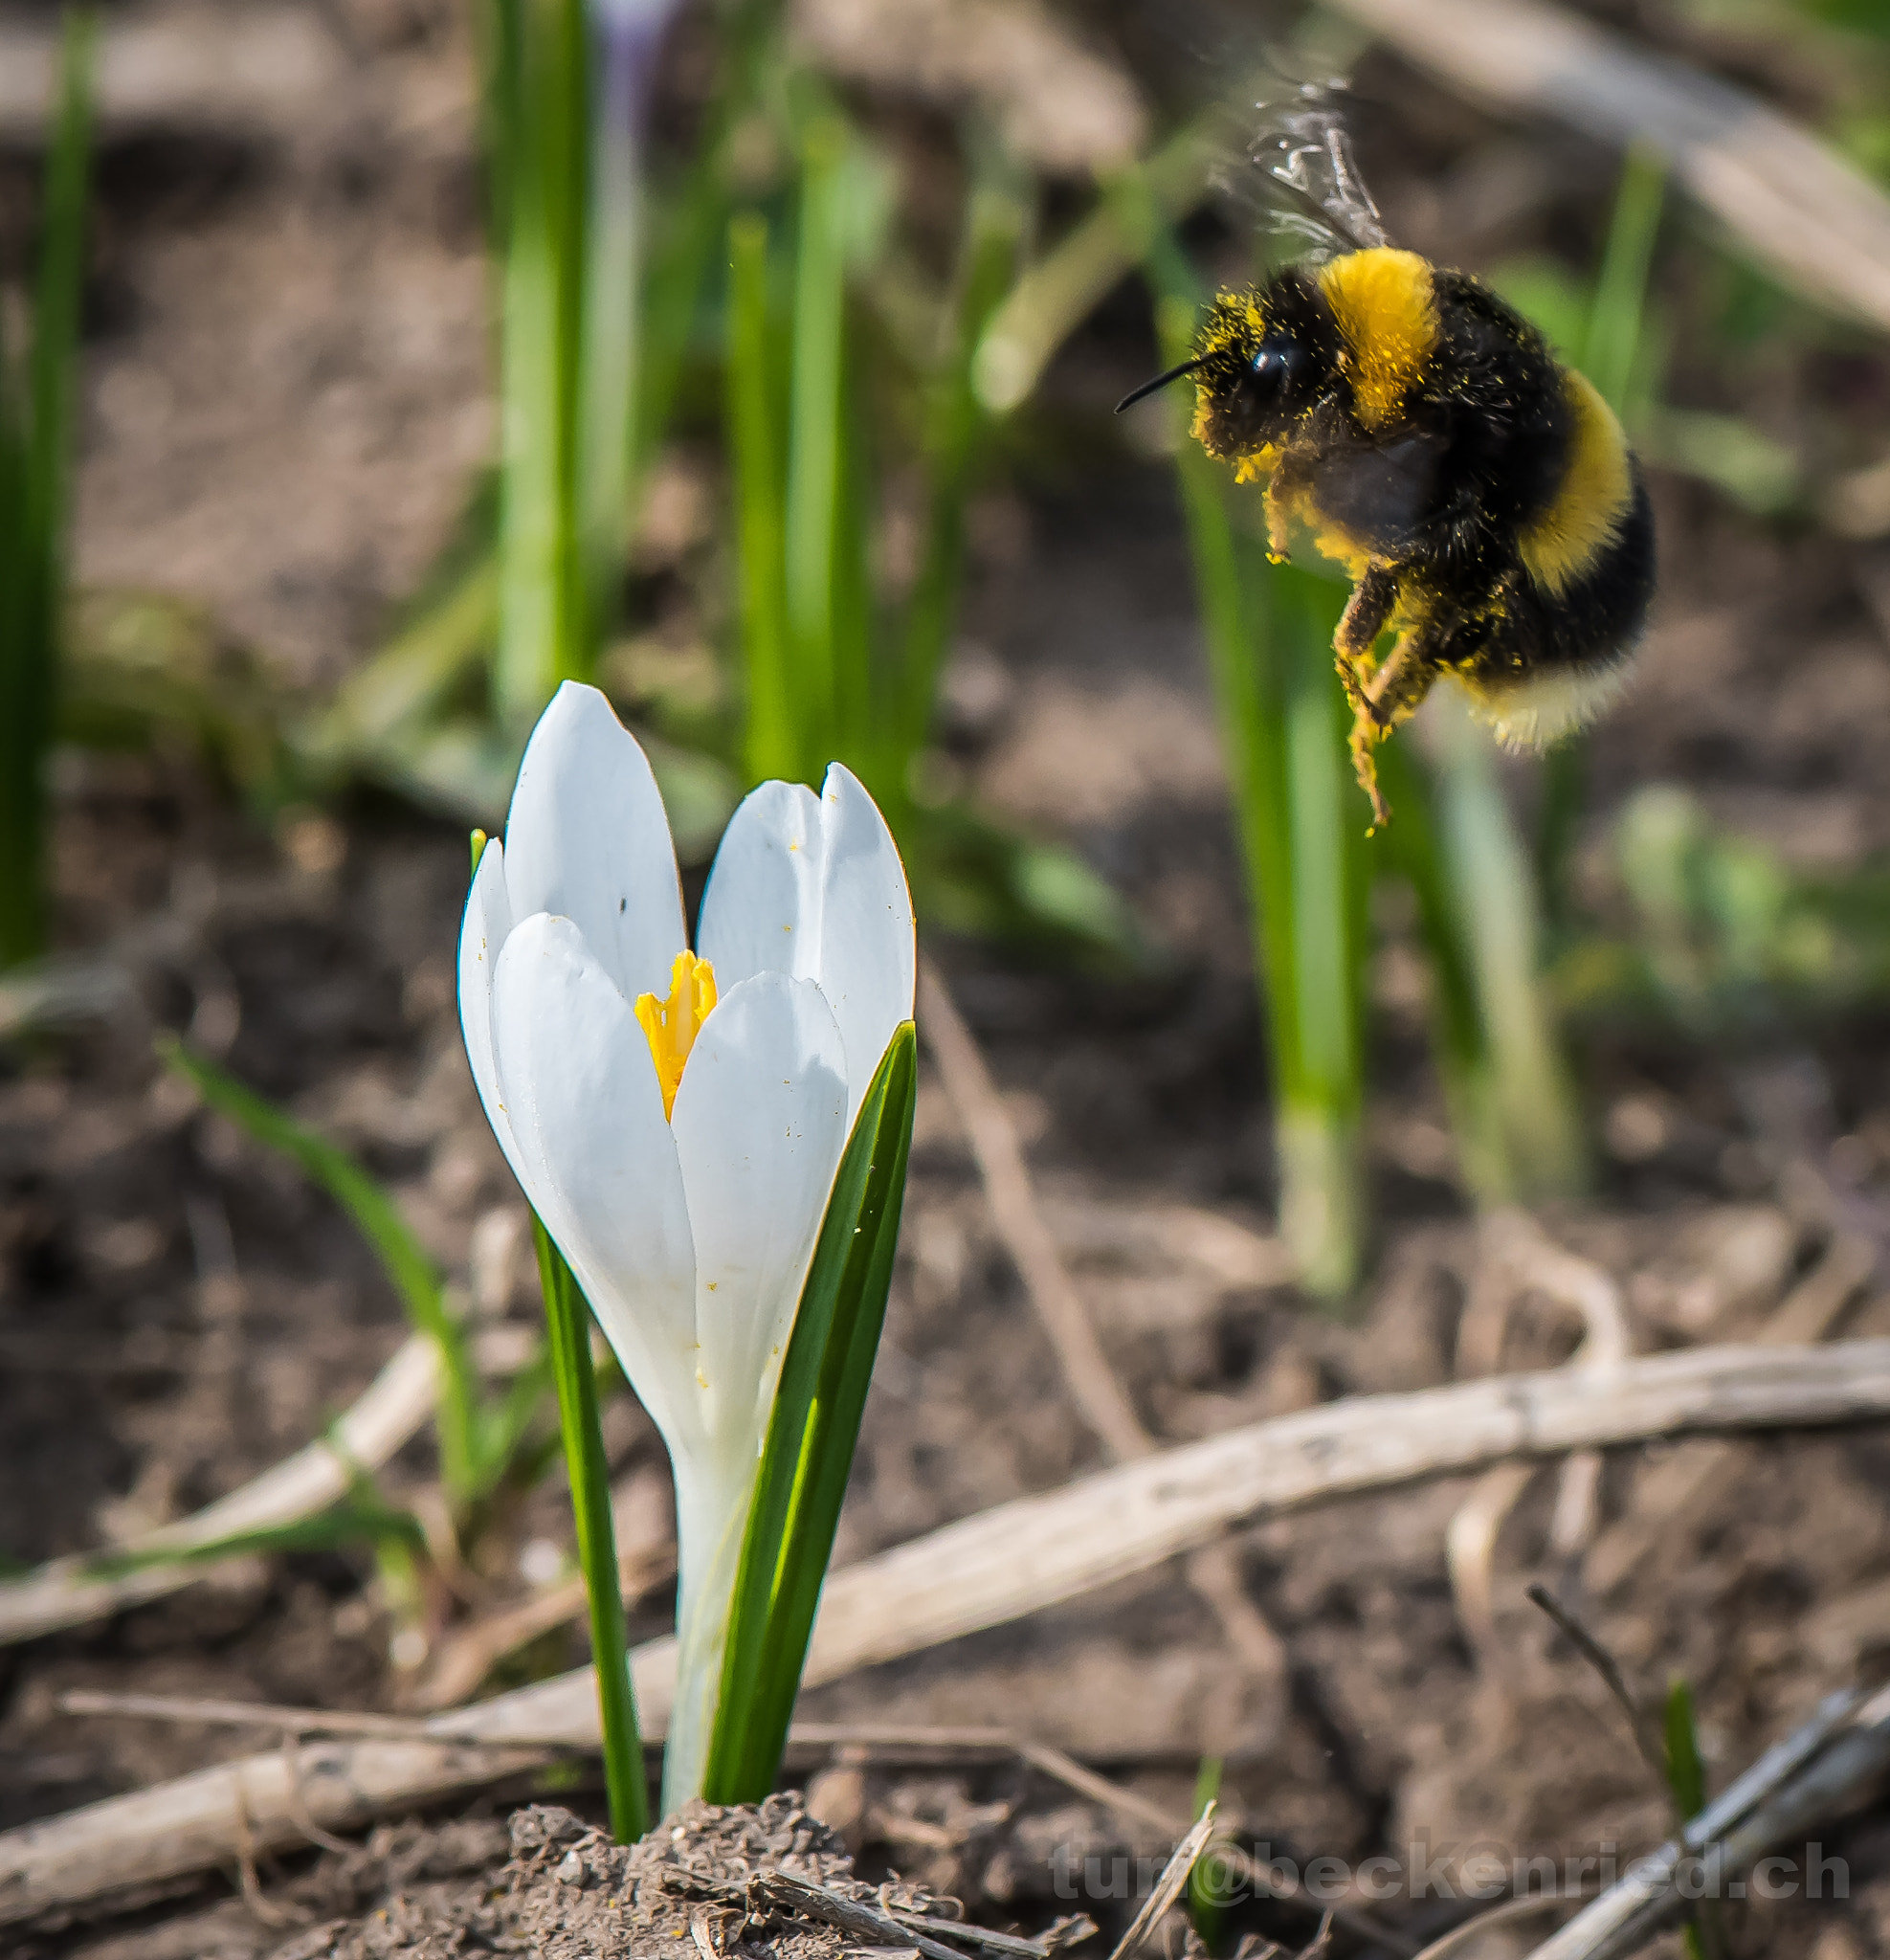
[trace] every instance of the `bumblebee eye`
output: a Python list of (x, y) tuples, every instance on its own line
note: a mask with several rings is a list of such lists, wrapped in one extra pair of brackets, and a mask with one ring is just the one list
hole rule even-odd
[(1292, 340), (1269, 340), (1262, 343), (1250, 360), (1252, 378), (1262, 392), (1277, 397), (1286, 391), (1298, 378), (1304, 364), (1303, 350)]

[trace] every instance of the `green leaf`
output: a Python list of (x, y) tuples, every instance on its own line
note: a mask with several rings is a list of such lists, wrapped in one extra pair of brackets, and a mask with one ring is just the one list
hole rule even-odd
[(765, 1443), (731, 1604), (719, 1704), (704, 1778), (703, 1795), (713, 1803), (758, 1801), (771, 1790), (785, 1744), (856, 1442), (892, 1276), (916, 1101), (916, 1033), (909, 1020), (894, 1036), (864, 1100), (836, 1176), (793, 1326)]
[(45, 950), (46, 760), (53, 737), (61, 635), (72, 443), (90, 150), (93, 20), (89, 11), (73, 10), (65, 17), (60, 96), (46, 165), (32, 342), (21, 402), (4, 343), (0, 343), (0, 970)]
[(180, 1564), (204, 1564), (242, 1556), (345, 1548), (357, 1544), (397, 1543), (416, 1552), (425, 1549), (425, 1533), (419, 1522), (411, 1513), (358, 1497), (313, 1515), (178, 1547), (154, 1547), (120, 1552), (105, 1551), (84, 1561), (87, 1577), (109, 1578), (138, 1570)]
[(402, 1302), (411, 1325), (435, 1342), (441, 1365), (441, 1398), (438, 1422), (442, 1480), (456, 1504), (471, 1501), (483, 1493), (485, 1469), (479, 1452), (477, 1379), (465, 1329), (447, 1307), (440, 1273), (385, 1191), (352, 1156), (310, 1131), (217, 1065), (167, 1034), (155, 1043), (161, 1059), (192, 1082), (209, 1105), (233, 1120), (259, 1142), (290, 1158), (341, 1205), (372, 1247)]
[(589, 1343), (589, 1316), (576, 1279), (534, 1212), (533, 1225), (572, 1503), (580, 1565), (586, 1580), (611, 1830), (618, 1842), (633, 1843), (649, 1829), (647, 1782), (628, 1660), (627, 1629), (615, 1547), (609, 1479)]
[(778, 397), (772, 347), (777, 329), (767, 301), (767, 224), (758, 213), (743, 212), (733, 218), (729, 230), (727, 420), (736, 485), (742, 641), (746, 679), (746, 766), (752, 779), (793, 778), (798, 772), (802, 746), (789, 657), (785, 579), (786, 520), (782, 452), (783, 409)]
[[(1665, 1703), (1663, 1724), (1667, 1777), (1677, 1817), (1682, 1825), (1700, 1815), (1707, 1805), (1704, 1769), (1699, 1750), (1692, 1690), (1684, 1677), (1673, 1678)], [(1683, 1935), (1689, 1960), (1706, 1960), (1707, 1951), (1720, 1949), (1717, 1928), (1702, 1913), (1684, 1927)]]
[[(1227, 1910), (1227, 1872), (1212, 1839), (1190, 1871), (1186, 1898), (1188, 1917), (1194, 1932), (1211, 1954), (1219, 1944)], [(1202, 1757), (1198, 1769), (1191, 1815), (1197, 1822), (1220, 1794), (1224, 1760), (1215, 1754)]]

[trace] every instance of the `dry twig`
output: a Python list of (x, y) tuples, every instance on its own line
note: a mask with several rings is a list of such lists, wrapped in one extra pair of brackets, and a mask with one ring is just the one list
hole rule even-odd
[[(1495, 1372), (1509, 1317), (1519, 1297), (1536, 1289), (1579, 1315), (1585, 1336), (1568, 1367), (1606, 1370), (1619, 1365), (1633, 1349), (1617, 1285), (1601, 1267), (1552, 1243), (1526, 1214), (1506, 1212), (1493, 1216), (1485, 1226), (1486, 1256), (1475, 1279), (1457, 1337), (1459, 1371)], [(1494, 1557), (1500, 1530), (1536, 1474), (1531, 1464), (1505, 1464), (1482, 1477), (1446, 1527), (1446, 1559), (1459, 1616), (1473, 1647), (1487, 1658), (1495, 1649)], [(1592, 1536), (1602, 1462), (1600, 1452), (1572, 1453), (1562, 1465), (1549, 1546), (1564, 1561), (1576, 1557)]]
[(1745, 1873), (1768, 1852), (1819, 1822), (1841, 1815), (1868, 1797), (1890, 1771), (1890, 1690), (1868, 1699), (1857, 1690), (1829, 1697), (1809, 1722), (1763, 1756), (1677, 1838), (1660, 1847), (1531, 1952), (1527, 1960), (1626, 1960), (1691, 1907), (1679, 1889), (1678, 1878), (1689, 1859), (1703, 1858), (1722, 1880)]
[[(1007, 1621), (1125, 1578), (1260, 1515), (1431, 1477), (1473, 1472), (1511, 1458), (1545, 1458), (1680, 1435), (1876, 1420), (1890, 1416), (1890, 1340), (1812, 1349), (1700, 1348), (1632, 1360), (1603, 1380), (1565, 1369), (1404, 1394), (1348, 1398), (1175, 1448), (958, 1522), (829, 1576), (804, 1678), (810, 1686)], [(271, 1847), (299, 1839), (279, 1751), (274, 1750), (0, 1834), (0, 1924), (205, 1867), (230, 1856), (233, 1794), (242, 1778), (256, 1843)], [(368, 1736), (306, 1750), (301, 1783), (308, 1815), (331, 1831), (492, 1779), (506, 1760), (524, 1767), (547, 1742), (595, 1748), (595, 1688), (588, 1667), (427, 1722), (423, 1737)], [(662, 1731), (674, 1688), (675, 1646), (665, 1638), (634, 1651), (635, 1687), (646, 1736)]]
[(1175, 1849), (1137, 1914), (1111, 1955), (1109, 1960), (1125, 1960), (1138, 1951), (1155, 1927), (1180, 1897), (1193, 1867), (1213, 1834), (1218, 1805), (1211, 1799)]
[[(112, 1558), (180, 1551), (312, 1517), (345, 1499), (361, 1471), (379, 1469), (421, 1429), (436, 1400), (437, 1357), (430, 1337), (411, 1335), (330, 1432), (335, 1440), (319, 1439), (190, 1517), (108, 1548)], [(100, 1577), (94, 1558), (81, 1555), (55, 1560), (19, 1578), (0, 1581), (0, 1644), (32, 1638), (169, 1594), (203, 1579), (211, 1566), (183, 1560), (140, 1566)]]

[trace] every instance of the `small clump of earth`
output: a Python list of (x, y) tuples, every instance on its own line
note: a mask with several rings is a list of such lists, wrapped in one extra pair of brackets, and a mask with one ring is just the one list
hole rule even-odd
[[(798, 1792), (773, 1793), (759, 1806), (690, 1805), (628, 1847), (564, 1808), (535, 1804), (500, 1820), (384, 1827), (361, 1850), (325, 1859), (270, 1903), (278, 1914), (295, 1913), (303, 1923), (268, 1950), (268, 1960), (450, 1960), (476, 1953), (526, 1953), (551, 1960), (834, 1960), (861, 1949), (861, 1933), (828, 1922), (837, 1901), (885, 1916), (943, 1922), (961, 1918), (960, 1902), (897, 1879), (877, 1886), (857, 1878), (843, 1840), (808, 1812)], [(1046, 1948), (1067, 1946), (1096, 1930), (1087, 1919), (1060, 1920), (1041, 1936)]]

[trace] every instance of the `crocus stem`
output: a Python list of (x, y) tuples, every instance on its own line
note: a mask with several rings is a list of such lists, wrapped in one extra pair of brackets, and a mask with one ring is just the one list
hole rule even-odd
[(665, 1749), (662, 1791), (663, 1813), (669, 1816), (690, 1798), (703, 1794), (720, 1700), (731, 1609), (752, 1499), (755, 1464), (751, 1461), (737, 1487), (678, 1458), (675, 1466), (682, 1568), (678, 1591), (677, 1683)]
[(589, 1313), (574, 1277), (534, 1213), (533, 1225), (574, 1516), (579, 1557), (587, 1587), (603, 1738), (603, 1753), (611, 1830), (618, 1842), (634, 1842), (650, 1828), (642, 1748), (629, 1670), (626, 1629), (594, 1375), (590, 1360)]

